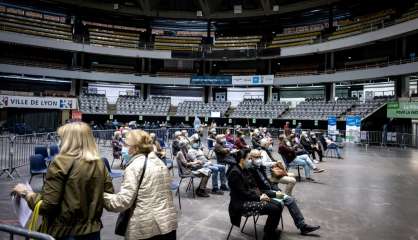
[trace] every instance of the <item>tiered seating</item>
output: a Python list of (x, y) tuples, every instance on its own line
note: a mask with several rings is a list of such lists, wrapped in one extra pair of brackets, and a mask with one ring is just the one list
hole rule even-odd
[(138, 48), (140, 36), (140, 33), (144, 30), (138, 28), (122, 26), (102, 24), (98, 23), (90, 22), (84, 22), (87, 26), (89, 30), (89, 38), (90, 44), (95, 44), (95, 45), (116, 47), (131, 48)]
[(117, 114), (136, 115), (162, 116), (167, 115), (170, 107), (170, 98), (166, 97), (153, 97), (146, 99), (148, 100), (144, 100), (139, 96), (130, 96), (127, 95), (123, 96), (119, 96), (116, 103)]
[(368, 100), (367, 100), (363, 103), (357, 103), (356, 106), (347, 114), (354, 115), (361, 115), (359, 116), (364, 117), (366, 116), (384, 104), (389, 100), (393, 98), (393, 96), (389, 96), (389, 97), (384, 96), (382, 97), (375, 97), (374, 99)]
[(411, 20), (417, 18), (418, 18), (418, 3), (415, 3), (414, 7), (413, 7), (406, 12), (407, 13), (402, 14), (402, 16), (398, 19), (395, 20), (396, 23), (399, 23)]
[(296, 119), (317, 120), (327, 120), (328, 116), (332, 115), (335, 116), (340, 117), (355, 104), (354, 100), (329, 101), (330, 102), (322, 101), (315, 101), (309, 100), (311, 101), (305, 101), (298, 104), (295, 109), (291, 110), (289, 113), (284, 116), (284, 118), (291, 119)]
[(60, 17), (32, 12), (19, 10), (11, 8), (6, 8), (2, 7), (4, 8), (0, 8), (0, 29), (3, 31), (8, 31), (51, 38), (65, 40), (72, 40), (72, 30), (71, 26), (65, 23), (65, 17)]
[(231, 102), (214, 102), (206, 103), (199, 101), (185, 101), (178, 104), (176, 115), (179, 116), (196, 116), (196, 115), (200, 117), (209, 117), (211, 116), (211, 112), (220, 112), (222, 117), (223, 116), (230, 106)]
[(241, 102), (240, 102), (235, 111), (231, 115), (232, 118), (247, 118), (270, 119), (277, 118), (280, 116), (289, 108), (289, 104), (284, 102), (274, 101), (270, 103), (264, 104), (262, 99), (245, 99)]
[(155, 38), (154, 45), (154, 49), (159, 50), (171, 50), (192, 51), (197, 51), (200, 49), (200, 45), (202, 41), (202, 37), (198, 36), (170, 36), (156, 35)]
[(358, 21), (354, 22), (347, 20), (340, 21), (338, 29), (333, 33), (331, 35), (328, 39), (331, 40), (345, 37), (375, 30), (383, 26), (384, 21), (390, 19), (392, 14), (396, 12), (392, 9), (387, 10), (381, 11), (376, 13), (364, 16), (358, 18)]
[(106, 114), (107, 112), (107, 104), (108, 106), (107, 100), (105, 94), (92, 94), (88, 93), (90, 94), (84, 94), (80, 95), (79, 102), (81, 112), (85, 113), (94, 114)]
[(247, 68), (245, 69), (220, 69), (219, 72), (220, 74), (225, 75), (256, 75), (257, 71), (256, 69), (251, 69)]
[(312, 31), (314, 32), (296, 33), (278, 34), (274, 37), (272, 41), (267, 47), (268, 48), (278, 48), (295, 46), (311, 44), (313, 44), (320, 34), (320, 31)]
[(259, 43), (261, 39), (261, 36), (240, 36), (236, 37), (219, 37), (215, 39), (213, 50), (233, 50), (248, 49), (252, 49), (256, 48)]

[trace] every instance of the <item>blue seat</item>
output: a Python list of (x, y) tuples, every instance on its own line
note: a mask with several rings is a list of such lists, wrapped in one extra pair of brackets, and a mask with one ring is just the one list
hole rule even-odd
[(55, 156), (59, 153), (59, 148), (57, 144), (53, 144), (49, 146), (51, 147), (50, 148), (49, 161), (52, 161)]
[(113, 170), (113, 172), (110, 166), (109, 162), (107, 158), (102, 158), (103, 162), (104, 162), (107, 169), (109, 173), (112, 178), (112, 179), (121, 177), (123, 175), (123, 171), (121, 170)]
[(37, 145), (39, 146), (35, 146), (35, 150), (34, 154), (39, 154), (41, 155), (46, 159), (50, 158), (49, 157), (48, 150), (46, 145)]
[(43, 175), (43, 180), (45, 177), (46, 172), (47, 174), (47, 169), (46, 160), (44, 156), (40, 154), (35, 154), (30, 157), (30, 173), (31, 175), (29, 183), (31, 183), (33, 176), (38, 175)]

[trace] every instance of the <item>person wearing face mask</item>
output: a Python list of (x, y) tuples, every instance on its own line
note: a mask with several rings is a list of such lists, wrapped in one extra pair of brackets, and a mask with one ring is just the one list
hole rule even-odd
[(232, 145), (234, 145), (234, 137), (232, 133), (231, 134), (231, 129), (227, 129), (226, 131), (225, 138), (228, 143)]
[(192, 144), (197, 143), (200, 147), (201, 142), (201, 138), (203, 135), (203, 130), (204, 129), (200, 128), (189, 138), (190, 144)]
[(288, 172), (281, 161), (274, 158), (270, 149), (271, 145), (268, 139), (261, 139), (261, 147), (260, 154), (262, 165), (267, 169), (266, 173), (270, 181), (277, 184), (280, 183), (286, 185), (285, 193), (290, 196), (292, 196), (292, 192), (297, 182), (293, 173)]
[(237, 152), (236, 157), (237, 164), (232, 167), (228, 175), (228, 182), (230, 189), (230, 195), (229, 212), (231, 223), (236, 226), (240, 227), (241, 219), (242, 216), (247, 214), (254, 215), (268, 215), (264, 228), (264, 233), (263, 240), (273, 240), (280, 239), (280, 234), (277, 229), (277, 227), (280, 221), (281, 213), (283, 208), (281, 204), (273, 203), (272, 198), (276, 196), (270, 195), (264, 193), (258, 188), (255, 180), (249, 170), (252, 166), (252, 161), (249, 159), (250, 149), (244, 149)]
[(262, 136), (265, 138), (271, 138), (271, 136), (270, 132), (268, 132), (266, 127), (265, 127), (263, 128), (262, 129)]
[(283, 193), (279, 187), (276, 184), (272, 184), (269, 180), (266, 174), (265, 167), (260, 164), (258, 159), (250, 157), (252, 161), (253, 165), (249, 170), (255, 180), (256, 185), (261, 192), (274, 199), (274, 203), (278, 204), (282, 204), (287, 207), (291, 216), (294, 221), (295, 225), (300, 231), (303, 236), (311, 232), (318, 230), (321, 226), (313, 226), (306, 224), (303, 215), (298, 206), (294, 198)]
[(237, 163), (232, 155), (236, 152), (234, 150), (230, 150), (226, 145), (226, 143), (225, 136), (222, 134), (216, 136), (216, 143), (214, 149), (215, 155), (216, 153), (217, 162), (224, 165), (226, 164), (233, 165)]
[[(204, 153), (197, 143), (194, 143), (190, 149), (188, 151), (188, 156), (191, 161), (200, 161), (203, 163), (203, 167), (206, 168), (210, 169), (212, 173), (211, 177), (212, 179), (212, 194), (223, 195), (223, 191), (227, 191), (229, 190), (227, 186), (226, 185), (226, 170), (225, 165), (212, 163), (205, 155)], [(220, 189), (219, 186), (218, 181), (218, 177), (219, 175), (219, 180), (221, 183)]]
[(237, 131), (237, 136), (235, 142), (235, 148), (239, 150), (244, 149), (245, 149), (249, 148), (245, 140), (244, 140), (242, 131)]
[(307, 154), (305, 154), (297, 155), (296, 150), (297, 149), (289, 145), (289, 143), (286, 143), (286, 139), (284, 135), (280, 135), (279, 138), (279, 152), (281, 155), (284, 161), (287, 166), (292, 167), (298, 165), (302, 166), (304, 168), (305, 176), (308, 181), (315, 181), (313, 180), (315, 179), (311, 178), (311, 174), (310, 171), (312, 170), (316, 173), (320, 173), (324, 171), (323, 169), (320, 169), (314, 165), (314, 164)]
[(252, 147), (255, 149), (259, 149), (260, 147), (260, 141), (262, 137), (260, 133), (259, 129), (254, 129), (254, 130), (252, 134), (252, 140), (251, 138)]

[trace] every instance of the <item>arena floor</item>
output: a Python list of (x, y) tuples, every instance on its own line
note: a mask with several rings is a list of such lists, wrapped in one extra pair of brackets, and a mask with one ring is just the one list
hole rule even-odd
[[(319, 165), (327, 172), (313, 175), (318, 183), (301, 182), (296, 185), (294, 193), (300, 207), (305, 216), (307, 223), (318, 224), (321, 228), (316, 235), (308, 236), (300, 236), (287, 210), (283, 210), (284, 228), (281, 239), (314, 239), (345, 240), (366, 239), (370, 240), (397, 239), (413, 240), (418, 239), (418, 179), (418, 151), (409, 149), (371, 147), (367, 150), (356, 146), (347, 146), (343, 151), (344, 160), (328, 159)], [(178, 240), (217, 240), (226, 239), (230, 226), (228, 214), (229, 195), (193, 199), (191, 195), (182, 190), (182, 210), (179, 214)], [(28, 179), (28, 169), (22, 168), (18, 170), (22, 178), (14, 181), (7, 180), (5, 175), (0, 177), (0, 223), (17, 224), (9, 199), (9, 191), (15, 183)], [(117, 215), (113, 213), (105, 212), (103, 216), (104, 227), (102, 231), (102, 239), (107, 240), (122, 239), (113, 234), (115, 220)], [(253, 239), (253, 225), (249, 222), (245, 230), (249, 235), (242, 234), (235, 227), (230, 239)], [(265, 218), (261, 217), (258, 223), (259, 240), (261, 239)], [(39, 176), (33, 180), (34, 189), (39, 189), (42, 182)], [(101, 151), (105, 155), (110, 156), (110, 149), (102, 147)], [(120, 180), (115, 180), (115, 185), (118, 190)]]

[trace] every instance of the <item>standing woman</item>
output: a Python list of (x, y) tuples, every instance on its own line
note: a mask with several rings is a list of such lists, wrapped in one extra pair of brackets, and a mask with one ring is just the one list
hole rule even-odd
[[(176, 211), (174, 207), (172, 193), (170, 188), (171, 176), (168, 169), (153, 151), (153, 144), (152, 139), (149, 134), (141, 130), (133, 130), (127, 133), (126, 144), (128, 147), (129, 158), (124, 174), (124, 178), (121, 187), (120, 192), (116, 194), (104, 194), (105, 206), (109, 211), (118, 212), (124, 211), (132, 207), (133, 211), (131, 218), (130, 217), (125, 235), (125, 239), (131, 240), (146, 239), (157, 239), (172, 240), (176, 239), (177, 218)], [(139, 182), (143, 173), (143, 178), (139, 187)]]
[(38, 201), (42, 200), (39, 213), (47, 218), (47, 233), (60, 240), (99, 240), (102, 226), (101, 218), (104, 205), (103, 196), (104, 192), (113, 193), (113, 187), (112, 182), (104, 163), (101, 159), (91, 129), (86, 123), (78, 122), (73, 122), (60, 127), (57, 132), (61, 140), (59, 153), (54, 159), (48, 168), (44, 185), (41, 193), (35, 193), (27, 190), (26, 186), (20, 183), (12, 190), (18, 195), (27, 200), (29, 206), (33, 209)]

